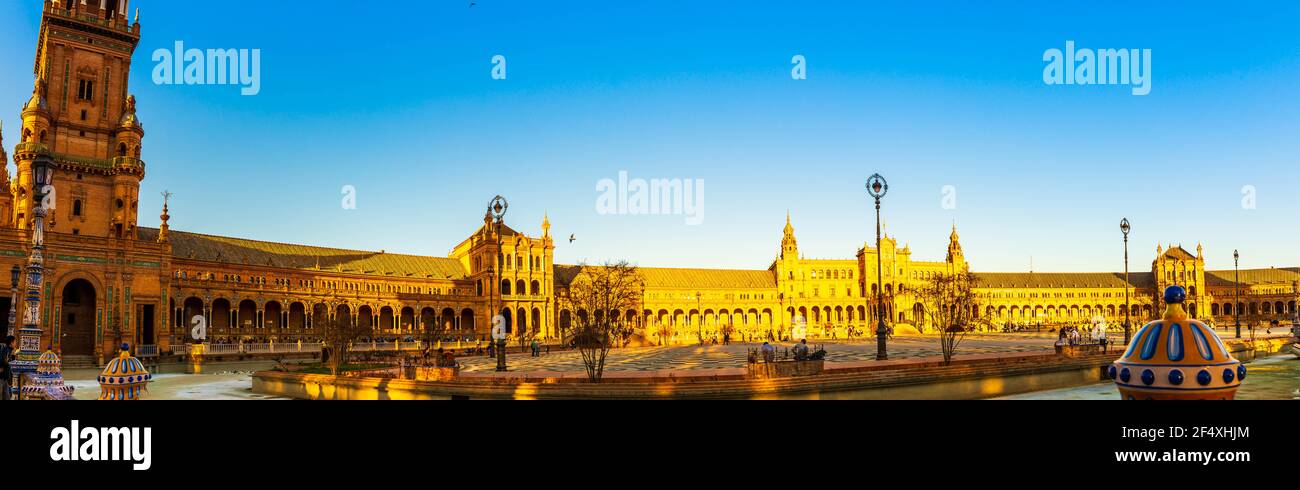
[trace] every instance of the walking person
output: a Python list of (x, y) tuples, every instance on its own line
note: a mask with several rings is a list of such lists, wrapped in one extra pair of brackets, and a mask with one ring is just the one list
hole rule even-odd
[(10, 366), (10, 362), (14, 354), (14, 348), (15, 336), (5, 336), (3, 345), (0, 345), (0, 400), (11, 400), (10, 387), (10, 380), (12, 375)]

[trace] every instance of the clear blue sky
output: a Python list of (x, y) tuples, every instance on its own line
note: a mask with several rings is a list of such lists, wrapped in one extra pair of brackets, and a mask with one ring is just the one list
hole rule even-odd
[[(862, 186), (867, 175), (882, 172), (893, 185), (884, 207), (890, 233), (911, 244), (915, 259), (942, 259), (951, 222), (958, 222), (966, 254), (978, 271), (1025, 271), (1032, 255), (1038, 271), (1121, 270), (1119, 218), (1131, 218), (1134, 270), (1147, 268), (1159, 243), (1205, 244), (1210, 268), (1230, 268), (1233, 248), (1243, 249), (1243, 267), (1300, 266), (1297, 190), (1300, 182), (1300, 6), (1292, 2), (1170, 3), (1152, 2), (965, 2), (867, 6), (854, 2), (607, 1), (498, 1), (313, 2), (133, 0), (141, 9), (144, 38), (136, 53), (132, 83), (146, 131), (140, 224), (155, 227), (163, 188), (173, 191), (172, 224), (175, 229), (270, 240), (443, 256), (476, 227), (491, 196), (511, 198), (510, 225), (535, 234), (546, 211), (558, 236), (578, 235), (578, 242), (557, 244), (557, 262), (627, 258), (644, 266), (765, 268), (777, 253), (786, 210), (794, 215), (801, 250), (811, 257), (849, 258), (873, 233), (871, 208)], [(261, 48), (262, 93), (245, 98), (233, 87), (161, 86), (151, 84), (151, 53), (180, 40), (196, 48)], [(1084, 48), (1147, 48), (1153, 51), (1153, 91), (1143, 98), (1115, 86), (1049, 86), (1042, 83), (1043, 53), (1069, 40)], [(688, 227), (681, 216), (598, 216), (596, 181), (616, 177), (621, 169), (637, 177), (705, 180), (705, 224)], [(18, 108), (29, 96), (41, 1), (7, 0), (0, 9), (0, 90), (8, 151), (17, 140)], [(808, 80), (790, 80), (791, 56), (808, 59)], [(491, 57), (507, 56), (508, 80), (491, 80)], [(358, 188), (358, 209), (342, 210), (340, 188)], [(1243, 185), (1258, 188), (1258, 208), (1241, 209)], [(957, 188), (957, 210), (939, 206), (944, 185)]]

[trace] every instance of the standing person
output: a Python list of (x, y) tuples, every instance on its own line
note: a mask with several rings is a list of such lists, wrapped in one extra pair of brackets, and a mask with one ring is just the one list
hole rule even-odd
[(11, 376), (10, 361), (13, 356), (15, 336), (5, 336), (3, 345), (0, 345), (0, 400), (11, 400), (10, 389), (10, 380)]

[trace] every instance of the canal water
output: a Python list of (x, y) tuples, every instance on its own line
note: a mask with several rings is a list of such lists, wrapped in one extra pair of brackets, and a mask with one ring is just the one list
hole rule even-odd
[[(1262, 358), (1247, 364), (1248, 375), (1238, 392), (1236, 400), (1300, 400), (1300, 360), (1289, 354), (1279, 354), (1266, 358)], [(1112, 382), (1108, 382), (1079, 387), (1053, 390), (1049, 390), (998, 398), (1012, 400), (1120, 400), (1119, 393)]]

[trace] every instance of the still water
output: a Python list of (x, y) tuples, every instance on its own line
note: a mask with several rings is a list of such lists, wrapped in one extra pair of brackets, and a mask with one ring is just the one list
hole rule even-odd
[[(1238, 392), (1236, 400), (1300, 400), (1300, 360), (1289, 354), (1279, 354), (1271, 357), (1259, 359), (1247, 364), (1248, 375)], [(1119, 400), (1119, 393), (1112, 382), (1078, 387), (1043, 391), (1005, 397), (998, 399), (1028, 400)]]

